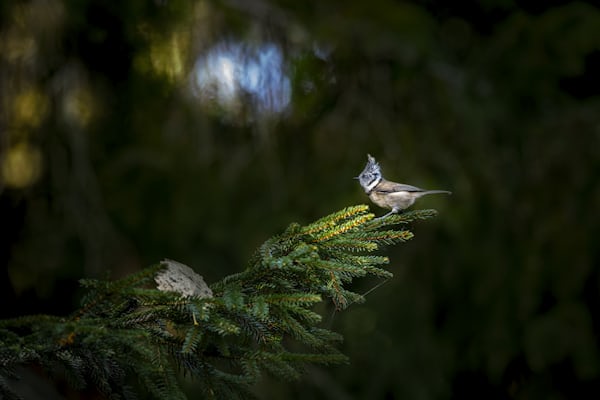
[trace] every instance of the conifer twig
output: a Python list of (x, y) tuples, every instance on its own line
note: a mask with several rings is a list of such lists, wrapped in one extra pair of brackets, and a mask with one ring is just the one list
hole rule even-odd
[[(60, 379), (67, 378), (76, 389), (93, 385), (102, 395), (112, 398), (128, 398), (133, 392), (146, 391), (157, 399), (185, 399), (177, 378), (179, 371), (192, 377), (206, 397), (231, 398), (247, 394), (249, 386), (267, 372), (284, 379), (298, 379), (305, 364), (337, 364), (349, 361), (337, 348), (341, 335), (319, 326), (323, 318), (312, 309), (319, 302), (332, 301), (337, 311), (365, 300), (365, 296), (388, 281), (393, 274), (382, 267), (389, 263), (388, 257), (372, 253), (382, 248), (412, 239), (413, 234), (405, 227), (409, 222), (434, 216), (434, 210), (409, 211), (377, 221), (366, 204), (346, 208), (306, 226), (291, 224), (285, 232), (266, 241), (257, 251), (248, 268), (209, 286), (190, 267), (168, 260), (117, 281), (82, 280), (81, 285), (88, 290), (78, 310), (68, 317), (28, 316), (0, 321), (0, 397), (19, 398), (12, 385), (18, 366), (38, 365), (51, 376)], [(384, 281), (362, 295), (347, 289), (352, 280), (368, 275), (383, 277)]]

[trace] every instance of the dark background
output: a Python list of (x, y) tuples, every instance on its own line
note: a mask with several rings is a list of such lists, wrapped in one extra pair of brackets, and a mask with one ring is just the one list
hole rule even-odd
[[(438, 209), (438, 218), (414, 225), (415, 239), (388, 250), (395, 278), (369, 294), (367, 304), (356, 305), (324, 322), (345, 336), (343, 351), (351, 357), (350, 365), (326, 368), (309, 367), (302, 383), (275, 382), (266, 377), (255, 389), (260, 398), (385, 399), (594, 399), (600, 391), (599, 335), (600, 331), (600, 214), (600, 10), (590, 3), (561, 1), (539, 2), (500, 0), (454, 2), (440, 1), (193, 1), (7, 0), (0, 4), (0, 247), (1, 317), (38, 313), (67, 314), (78, 306), (80, 277), (116, 278), (168, 257), (186, 263), (212, 282), (245, 268), (254, 248), (292, 222), (306, 223), (345, 206), (368, 202), (354, 178), (363, 169), (367, 151), (379, 159), (387, 178), (427, 188), (452, 190), (454, 195), (425, 197), (416, 207)], [(354, 289), (364, 292), (379, 282), (357, 281)]]

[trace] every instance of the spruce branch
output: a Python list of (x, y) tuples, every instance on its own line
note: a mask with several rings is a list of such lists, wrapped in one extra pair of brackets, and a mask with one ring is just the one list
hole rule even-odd
[(286, 379), (299, 379), (305, 364), (337, 364), (349, 361), (337, 348), (342, 336), (319, 326), (323, 317), (314, 310), (316, 304), (330, 300), (339, 311), (365, 298), (347, 287), (354, 279), (370, 275), (390, 279), (393, 273), (383, 268), (390, 262), (388, 257), (372, 253), (381, 248), (411, 239), (414, 234), (405, 226), (414, 221), (434, 217), (434, 210), (418, 210), (376, 219), (365, 204), (346, 208), (307, 225), (291, 224), (283, 233), (268, 240), (259, 248), (246, 269), (209, 286), (191, 268), (171, 260), (166, 260), (137, 273), (115, 281), (81, 280), (81, 284), (87, 291), (78, 310), (66, 317), (35, 315), (0, 321), (0, 395), (7, 398), (20, 398), (11, 384), (17, 377), (17, 367), (40, 365), (51, 377), (68, 380), (75, 389), (92, 387), (109, 399), (131, 398), (135, 391), (145, 391), (159, 399), (182, 399), (186, 397), (180, 387), (179, 372), (193, 379), (207, 398), (248, 397), (250, 387), (265, 372)]

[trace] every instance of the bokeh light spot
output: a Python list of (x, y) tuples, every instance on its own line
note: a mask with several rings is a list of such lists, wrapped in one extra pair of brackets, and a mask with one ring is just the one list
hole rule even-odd
[(42, 158), (40, 150), (26, 143), (21, 143), (11, 148), (5, 153), (1, 163), (1, 173), (2, 181), (8, 186), (16, 188), (24, 188), (36, 182), (40, 175), (41, 170)]
[(94, 115), (94, 98), (88, 87), (82, 86), (84, 87), (75, 87), (67, 92), (63, 100), (63, 113), (66, 120), (73, 125), (80, 127), (86, 127), (92, 119)]
[(13, 122), (15, 126), (24, 127), (22, 126), (34, 127), (38, 126), (46, 115), (48, 107), (48, 103), (47, 99), (43, 93), (34, 89), (28, 89), (15, 97), (14, 102)]
[(194, 92), (203, 102), (214, 102), (229, 111), (234, 113), (238, 111), (243, 101), (248, 101), (243, 105), (262, 115), (278, 114), (286, 110), (291, 100), (291, 84), (285, 70), (285, 61), (281, 49), (274, 44), (268, 43), (257, 46), (251, 46), (239, 43), (223, 42), (213, 47), (197, 59), (192, 79)]
[(168, 38), (154, 41), (147, 51), (140, 53), (135, 60), (135, 65), (137, 69), (144, 73), (148, 73), (174, 83), (178, 82), (186, 73), (185, 61), (190, 38), (184, 33), (179, 33), (170, 34)]

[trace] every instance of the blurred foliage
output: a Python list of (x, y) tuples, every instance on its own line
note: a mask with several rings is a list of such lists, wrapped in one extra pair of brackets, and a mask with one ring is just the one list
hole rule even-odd
[[(453, 190), (453, 197), (422, 200), (441, 211), (441, 217), (416, 229), (420, 239), (391, 255), (394, 279), (369, 295), (368, 302), (330, 321), (344, 336), (352, 365), (331, 370), (309, 370), (305, 381), (297, 387), (266, 381), (255, 389), (261, 398), (580, 398), (600, 390), (599, 338), (600, 238), (600, 106), (600, 10), (590, 2), (522, 2), (490, 0), (460, 4), (436, 1), (395, 2), (390, 0), (335, 2), (252, 1), (131, 1), (109, 4), (100, 1), (6, 0), (0, 6), (0, 221), (5, 237), (0, 246), (5, 317), (34, 312), (69, 312), (77, 300), (76, 280), (81, 277), (120, 276), (168, 256), (194, 266), (210, 282), (244, 268), (255, 246), (294, 220), (302, 223), (366, 198), (352, 178), (361, 170), (367, 151), (376, 156), (391, 179), (423, 187)], [(259, 60), (261, 48), (271, 46), (281, 51), (292, 98), (283, 111), (265, 112), (256, 93), (234, 84), (232, 101), (219, 101), (219, 81), (213, 93), (197, 83), (198, 62), (223, 42), (245, 49), (242, 53)], [(270, 78), (259, 75), (264, 95)], [(376, 283), (364, 282), (365, 292)]]

